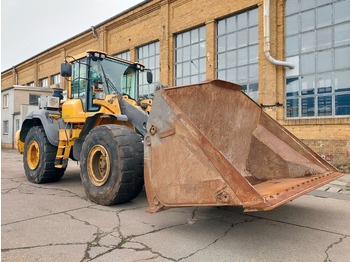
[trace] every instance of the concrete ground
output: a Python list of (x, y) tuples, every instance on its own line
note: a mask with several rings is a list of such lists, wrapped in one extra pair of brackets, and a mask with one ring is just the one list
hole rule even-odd
[(71, 162), (64, 177), (58, 183), (39, 185), (30, 183), (26, 180), (22, 163), (22, 157), (14, 151), (2, 150), (1, 169), (1, 251), (2, 261), (158, 261), (295, 261), (349, 261), (350, 253), (350, 175), (346, 175), (336, 181), (269, 212), (242, 213), (239, 209), (232, 207), (227, 208), (207, 207), (174, 209), (154, 214), (145, 213), (147, 202), (144, 191), (132, 202), (122, 205), (110, 207), (99, 206), (88, 201), (80, 183), (79, 168), (75, 162)]

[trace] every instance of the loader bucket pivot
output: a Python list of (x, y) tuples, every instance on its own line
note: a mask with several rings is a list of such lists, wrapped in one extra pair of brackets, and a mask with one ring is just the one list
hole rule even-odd
[(220, 80), (213, 80), (204, 83), (180, 87), (161, 89), (156, 93), (147, 125), (148, 132), (145, 136), (145, 183), (150, 212), (156, 212), (167, 208), (191, 206), (227, 206), (234, 205), (243, 206), (245, 211), (267, 210), (272, 209), (319, 187), (341, 176), (337, 170), (270, 117), (252, 100), (240, 90), (240, 86)]

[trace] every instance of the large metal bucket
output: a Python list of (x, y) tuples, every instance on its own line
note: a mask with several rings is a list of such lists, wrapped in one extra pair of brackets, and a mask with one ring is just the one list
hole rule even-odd
[(236, 205), (243, 206), (244, 211), (269, 210), (298, 197), (341, 176), (338, 171), (265, 113), (262, 108), (241, 91), (239, 86), (219, 79), (199, 84), (180, 87), (162, 89), (156, 93), (147, 125), (148, 132), (145, 137), (145, 183), (150, 212), (156, 212), (167, 208), (189, 206), (213, 206)]

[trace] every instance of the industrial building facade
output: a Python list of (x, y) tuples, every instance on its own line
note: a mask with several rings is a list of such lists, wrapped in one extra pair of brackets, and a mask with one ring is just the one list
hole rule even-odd
[[(228, 1), (210, 0), (147, 0), (134, 7), (80, 34), (45, 51), (2, 73), (2, 90), (15, 85), (42, 86), (52, 87), (56, 86), (67, 87), (66, 81), (59, 76), (60, 64), (67, 55), (73, 56), (92, 49), (97, 49), (122, 58), (143, 63), (153, 71), (154, 81), (171, 86), (185, 85), (215, 78), (226, 80), (242, 85), (242, 90), (263, 107), (266, 112), (320, 154), (329, 159), (336, 157), (350, 160), (350, 0), (271, 0), (269, 5), (270, 21), (269, 25), (271, 54), (276, 60), (285, 60), (295, 65), (293, 69), (286, 68), (273, 64), (265, 57), (264, 48), (266, 38), (263, 18), (267, 0), (232, 0)], [(146, 95), (154, 92), (154, 84), (146, 84), (145, 76), (141, 75), (140, 82), (140, 94)]]

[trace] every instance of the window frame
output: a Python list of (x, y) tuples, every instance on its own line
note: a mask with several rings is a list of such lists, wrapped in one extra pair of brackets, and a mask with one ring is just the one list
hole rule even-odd
[[(343, 104), (341, 101), (343, 95), (350, 97), (350, 86), (343, 88), (339, 88), (339, 83), (341, 74), (350, 74), (350, 64), (339, 66), (336, 61), (341, 62), (337, 57), (343, 49), (348, 54), (350, 47), (350, 42), (348, 39), (342, 40), (338, 43), (336, 39), (336, 30), (345, 26), (350, 26), (350, 16), (346, 16), (342, 21), (335, 21), (335, 7), (340, 3), (350, 5), (350, 0), (345, 0), (341, 1), (331, 0), (324, 3), (316, 4), (312, 1), (312, 5), (302, 6), (303, 2), (299, 0), (296, 5), (292, 6), (291, 1), (285, 0), (285, 54), (286, 58), (295, 59), (298, 63), (299, 72), (292, 74), (286, 74), (285, 81), (285, 112), (284, 114), (286, 119), (307, 119), (337, 117), (350, 117), (350, 107), (344, 108), (346, 114), (336, 114), (342, 110)], [(329, 18), (320, 20), (319, 15), (326, 9), (332, 11)], [(303, 22), (308, 17), (313, 19), (307, 23), (313, 25), (308, 29), (302, 28)], [(298, 89), (288, 83), (293, 79), (298, 80)], [(296, 28), (294, 31), (287, 31), (291, 24)], [(296, 20), (290, 23), (292, 17)]]
[[(148, 97), (153, 95), (155, 91), (156, 84), (160, 79), (160, 41), (156, 40), (147, 44), (137, 47), (137, 62), (144, 64), (146, 68), (151, 70), (153, 75), (153, 83), (147, 83), (147, 79), (146, 72), (139, 72), (139, 96), (144, 96)], [(145, 88), (148, 92), (142, 92)], [(145, 52), (147, 47), (147, 53)]]
[[(242, 91), (249, 95), (255, 102), (259, 102), (259, 11), (257, 6), (241, 12), (235, 13), (221, 19), (217, 20), (216, 25), (216, 77), (242, 86)], [(247, 41), (243, 41), (247, 44), (239, 43), (240, 35), (245, 35)], [(244, 75), (239, 71), (242, 70), (245, 72), (245, 79), (239, 79), (239, 77)]]
[(3, 133), (2, 131), (3, 135), (8, 135), (9, 133), (9, 120), (3, 120)]
[(3, 100), (2, 103), (3, 101), (3, 106), (1, 107), (5, 108), (9, 108), (9, 94), (4, 94), (3, 96)]
[[(200, 25), (194, 28), (174, 34), (174, 40), (175, 44), (174, 53), (174, 82), (175, 86), (190, 84), (201, 82), (206, 80), (206, 53), (207, 49), (206, 42), (206, 25)], [(197, 51), (195, 48), (196, 44), (198, 47)], [(198, 40), (196, 42), (196, 35)], [(196, 65), (195, 62), (199, 62)], [(189, 72), (188, 75), (185, 73)]]
[[(29, 98), (28, 102), (29, 100), (28, 104), (31, 105), (33, 105), (38, 106), (39, 104), (38, 99), (39, 99), (41, 95), (39, 94), (31, 94), (30, 92), (29, 97)], [(34, 97), (36, 97), (35, 101), (35, 105), (33, 102), (34, 100)]]

